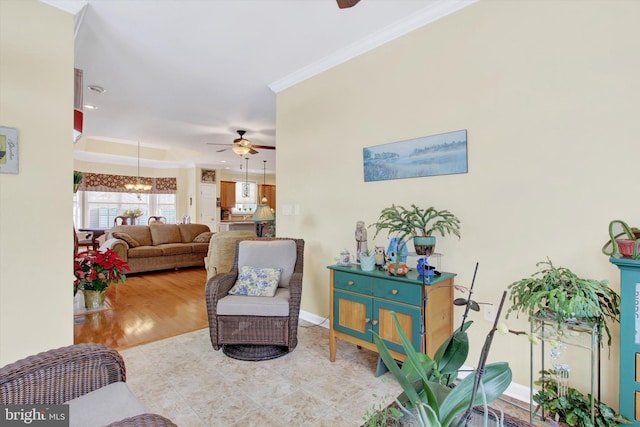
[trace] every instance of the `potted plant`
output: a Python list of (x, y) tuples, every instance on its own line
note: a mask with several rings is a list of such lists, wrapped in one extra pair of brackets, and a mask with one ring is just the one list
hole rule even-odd
[[(592, 395), (585, 396), (575, 388), (570, 387), (566, 388), (558, 383), (556, 370), (547, 370), (542, 372), (542, 378), (534, 383), (542, 387), (533, 397), (534, 402), (543, 407), (543, 413), (553, 420), (562, 421), (571, 426), (587, 426), (594, 425), (605, 427), (617, 427), (621, 424), (630, 424), (629, 420), (604, 403), (596, 400), (592, 402)], [(592, 403), (594, 404), (594, 420), (591, 413)]]
[(530, 320), (536, 317), (540, 317), (551, 321), (555, 326), (556, 333), (561, 336), (572, 322), (591, 322), (598, 321), (604, 328), (608, 337), (608, 345), (611, 346), (611, 335), (608, 325), (608, 321), (619, 322), (620, 312), (620, 298), (617, 293), (607, 286), (607, 281), (603, 281), (581, 278), (567, 268), (554, 266), (551, 261), (547, 260), (536, 264), (541, 270), (528, 277), (514, 282), (508, 286), (512, 305), (508, 310), (506, 317), (512, 312), (524, 312)]
[(73, 176), (74, 184), (73, 188), (73, 192), (75, 193), (78, 191), (79, 185), (83, 177), (83, 173), (78, 171), (75, 171), (74, 169)]
[(373, 271), (375, 268), (376, 257), (374, 252), (368, 248), (366, 251), (360, 252), (359, 256), (360, 260), (360, 266), (363, 271)]
[(422, 208), (412, 204), (409, 209), (401, 206), (393, 205), (382, 210), (378, 220), (368, 227), (375, 227), (376, 230), (374, 238), (383, 230), (387, 230), (388, 234), (394, 233), (398, 234), (399, 239), (404, 240), (411, 236), (413, 239), (417, 255), (431, 255), (435, 247), (435, 238), (432, 234), (438, 232), (443, 236), (452, 234), (460, 237), (460, 222), (458, 218), (448, 210), (438, 210), (434, 207)]
[(415, 419), (422, 426), (444, 427), (460, 425), (475, 406), (485, 405), (485, 417), (488, 412), (486, 405), (499, 397), (507, 388), (511, 382), (512, 374), (508, 364), (504, 362), (485, 364), (505, 296), (504, 294), (493, 329), (487, 336), (482, 351), (478, 370), (472, 375), (467, 376), (452, 389), (449, 381), (455, 378), (466, 359), (469, 351), (468, 337), (466, 331), (472, 322), (466, 322), (463, 317), (463, 323), (440, 347), (432, 359), (427, 355), (416, 351), (399, 324), (396, 314), (392, 314), (398, 333), (407, 357), (400, 369), (379, 335), (373, 332), (373, 337), (381, 358), (389, 370), (394, 376), (404, 391), (395, 401), (402, 412)]
[(74, 261), (74, 296), (78, 290), (82, 290), (85, 298), (85, 308), (90, 309), (94, 309), (104, 306), (104, 301), (106, 290), (110, 284), (126, 280), (125, 271), (129, 271), (129, 267), (126, 261), (122, 260), (118, 254), (110, 248), (103, 252), (86, 252), (78, 254)]

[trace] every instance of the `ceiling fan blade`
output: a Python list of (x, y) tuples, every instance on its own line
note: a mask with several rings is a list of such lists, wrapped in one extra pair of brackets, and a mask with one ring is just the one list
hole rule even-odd
[(342, 9), (347, 8), (353, 7), (355, 5), (360, 1), (358, 0), (337, 0), (338, 7)]
[(217, 152), (222, 152), (228, 150), (230, 147), (226, 148), (225, 148), (218, 150), (215, 151)]
[(276, 147), (275, 146), (259, 145), (255, 144), (251, 144), (250, 147), (260, 149), (274, 149), (275, 151)]
[(208, 142), (205, 144), (210, 145), (226, 146), (230, 146), (233, 144), (228, 144), (214, 143)]
[(255, 150), (251, 147), (249, 147), (249, 154), (256, 154), (259, 152)]

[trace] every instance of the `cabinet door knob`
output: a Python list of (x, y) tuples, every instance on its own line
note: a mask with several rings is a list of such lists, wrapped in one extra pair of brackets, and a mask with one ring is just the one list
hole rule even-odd
[(394, 289), (390, 292), (394, 295), (398, 294), (398, 290)]
[(365, 318), (365, 323), (368, 323), (372, 320), (370, 318)]
[(352, 281), (348, 281), (347, 284), (349, 286), (351, 286), (355, 283)]
[(373, 320), (372, 323), (372, 325), (377, 325), (378, 323), (378, 321), (377, 320)]

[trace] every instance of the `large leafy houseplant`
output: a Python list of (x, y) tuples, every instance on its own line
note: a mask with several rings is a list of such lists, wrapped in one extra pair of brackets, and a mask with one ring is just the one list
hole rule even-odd
[(552, 322), (558, 335), (563, 335), (568, 324), (578, 322), (588, 322), (599, 321), (606, 331), (609, 347), (611, 343), (611, 336), (608, 321), (619, 322), (620, 310), (620, 297), (616, 292), (607, 286), (607, 281), (603, 281), (581, 278), (567, 268), (555, 266), (548, 260), (535, 264), (542, 269), (528, 277), (512, 283), (508, 287), (512, 304), (507, 313), (507, 319), (511, 312), (524, 312), (530, 320), (536, 317), (541, 317)]
[[(400, 369), (379, 335), (374, 332), (373, 337), (381, 358), (401, 386), (404, 391), (395, 401), (404, 412), (415, 417), (422, 427), (446, 427), (465, 423), (465, 419), (470, 408), (495, 400), (506, 390), (511, 381), (511, 371), (507, 363), (503, 362), (485, 365), (488, 346), (484, 346), (481, 358), (481, 366), (478, 370), (481, 374), (469, 375), (453, 388), (446, 385), (449, 381), (450, 374), (456, 372), (463, 364), (468, 353), (468, 338), (465, 331), (472, 322), (466, 322), (442, 344), (432, 360), (428, 355), (416, 352), (399, 324), (396, 315), (392, 313), (393, 318), (407, 357)], [(408, 409), (413, 408), (415, 415)], [(477, 393), (479, 387), (482, 393)]]
[(74, 260), (74, 273), (75, 277), (74, 286), (74, 296), (78, 290), (101, 291), (105, 291), (109, 285), (120, 281), (124, 282), (126, 278), (125, 272), (130, 270), (127, 262), (121, 259), (117, 253), (110, 248), (105, 251), (89, 252), (79, 253)]

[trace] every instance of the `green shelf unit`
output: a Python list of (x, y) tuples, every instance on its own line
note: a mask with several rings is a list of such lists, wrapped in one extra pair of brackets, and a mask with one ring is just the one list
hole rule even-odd
[(620, 290), (621, 304), (620, 327), (620, 380), (619, 391), (620, 413), (631, 421), (631, 426), (640, 427), (640, 260), (635, 260), (628, 258), (616, 258), (612, 257), (609, 261), (620, 269)]

